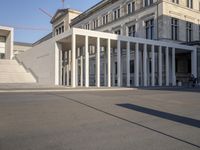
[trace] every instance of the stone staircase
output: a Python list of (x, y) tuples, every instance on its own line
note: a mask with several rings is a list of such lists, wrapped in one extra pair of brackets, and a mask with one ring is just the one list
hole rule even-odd
[(6, 60), (0, 59), (0, 83), (36, 83), (36, 80), (31, 73), (26, 71), (23, 66), (19, 64), (16, 60)]

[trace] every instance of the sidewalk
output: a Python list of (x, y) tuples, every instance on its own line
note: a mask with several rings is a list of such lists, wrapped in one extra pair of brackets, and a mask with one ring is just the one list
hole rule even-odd
[(31, 92), (69, 92), (86, 91), (84, 92), (91, 91), (107, 91), (130, 90), (137, 90), (137, 88), (126, 88), (120, 87), (122, 88), (116, 87), (109, 88), (107, 87), (103, 87), (99, 88), (95, 87), (91, 87), (87, 88), (83, 87), (74, 88), (63, 86), (48, 85), (40, 84), (31, 84), (24, 83), (20, 84), (0, 84), (0, 93), (4, 93), (13, 92), (15, 93), (28, 92), (26, 93)]

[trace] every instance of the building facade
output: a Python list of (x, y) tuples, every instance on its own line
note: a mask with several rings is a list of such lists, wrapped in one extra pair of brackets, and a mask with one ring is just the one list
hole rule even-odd
[[(71, 26), (74, 27), (90, 30), (95, 30), (105, 32), (113, 33), (122, 35), (163, 41), (178, 43), (189, 43), (193, 41), (200, 41), (200, 0), (125, 0), (104, 0), (72, 20)], [(176, 60), (177, 70), (176, 68), (177, 76), (177, 80), (184, 82), (188, 82), (188, 76), (190, 76), (191, 70), (190, 65), (191, 57), (187, 54), (177, 54)]]
[[(194, 46), (181, 45), (182, 42), (186, 43), (199, 40), (199, 21), (200, 13), (197, 1), (187, 0), (162, 0), (158, 1), (152, 0), (103, 0), (88, 10), (80, 14), (69, 9), (58, 10), (51, 21), (53, 29), (51, 38), (46, 38), (36, 43), (32, 49), (19, 56), (19, 58), (27, 67), (31, 68), (38, 77), (39, 81), (45, 83), (65, 85), (73, 87), (82, 86), (109, 86), (164, 86), (176, 85), (179, 83), (187, 84), (190, 75), (192, 74), (197, 78), (197, 48)], [(72, 17), (68, 17), (70, 13)], [(45, 66), (50, 65), (50, 68)]]
[(13, 30), (15, 29), (8, 27), (0, 26), (0, 59), (12, 59), (13, 57), (13, 41), (14, 35)]

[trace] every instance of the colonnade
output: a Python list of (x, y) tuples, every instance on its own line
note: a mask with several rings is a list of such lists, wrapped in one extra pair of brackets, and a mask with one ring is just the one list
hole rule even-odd
[[(98, 37), (93, 37), (96, 41), (91, 45), (95, 47), (95, 51), (92, 58), (95, 58), (95, 87), (101, 87), (101, 72), (104, 71), (104, 76), (106, 83), (103, 85), (108, 87), (115, 86), (115, 80), (117, 80), (117, 86), (119, 87), (123, 86), (122, 71), (122, 63), (125, 63), (122, 60), (122, 49), (126, 51), (126, 86), (129, 87), (131, 86), (130, 81), (131, 76), (130, 69), (130, 60), (134, 60), (134, 87), (145, 86), (170, 86), (168, 85), (176, 86), (176, 47), (163, 45), (155, 42), (149, 43), (127, 40), (127, 41), (119, 38), (117, 39), (113, 39), (104, 37), (100, 37), (96, 36)], [(84, 41), (82, 44), (78, 44), (77, 37), (80, 35), (72, 34), (71, 39), (71, 43), (70, 48), (66, 50), (67, 56), (67, 64), (65, 64), (64, 71), (67, 74), (62, 78), (61, 75), (63, 71), (62, 67), (60, 65), (60, 77), (64, 82), (66, 86), (76, 87), (80, 86), (89, 87), (90, 85), (89, 61), (90, 57), (89, 50), (91, 43), (88, 35), (83, 36)], [(195, 76), (196, 72), (196, 50), (191, 51), (192, 68), (192, 72)], [(101, 70), (101, 50), (104, 46), (104, 70)], [(134, 53), (134, 58), (131, 58), (131, 51), (135, 52)], [(115, 69), (115, 63), (117, 63), (117, 74), (115, 74), (116, 70)], [(158, 76), (157, 81), (155, 71), (157, 70)], [(103, 38), (104, 42), (103, 47), (101, 42)], [(60, 50), (60, 55), (62, 55), (62, 47)], [(63, 56), (60, 56), (60, 61), (62, 61)], [(150, 65), (151, 71), (149, 71), (148, 65)], [(126, 47), (121, 43), (125, 43)], [(63, 82), (60, 80), (60, 85)], [(79, 50), (79, 57), (77, 54)], [(115, 58), (115, 51), (117, 51)], [(142, 66), (142, 72), (140, 70)], [(80, 76), (80, 82), (79, 79), (79, 74)], [(155, 82), (158, 81), (158, 83)]]

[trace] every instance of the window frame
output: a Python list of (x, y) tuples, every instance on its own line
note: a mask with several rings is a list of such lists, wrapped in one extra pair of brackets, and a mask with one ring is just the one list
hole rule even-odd
[(154, 24), (155, 22), (153, 18), (152, 19), (146, 20), (145, 23), (146, 39), (150, 39), (153, 40), (154, 38)]
[(179, 19), (175, 18), (171, 18), (171, 40), (175, 40), (175, 41), (179, 40)]
[(186, 25), (186, 42), (191, 42), (193, 39), (193, 23), (192, 22), (188, 22), (187, 20)]
[(128, 27), (128, 36), (133, 37), (137, 36), (136, 35), (136, 25), (134, 24), (129, 26)]

